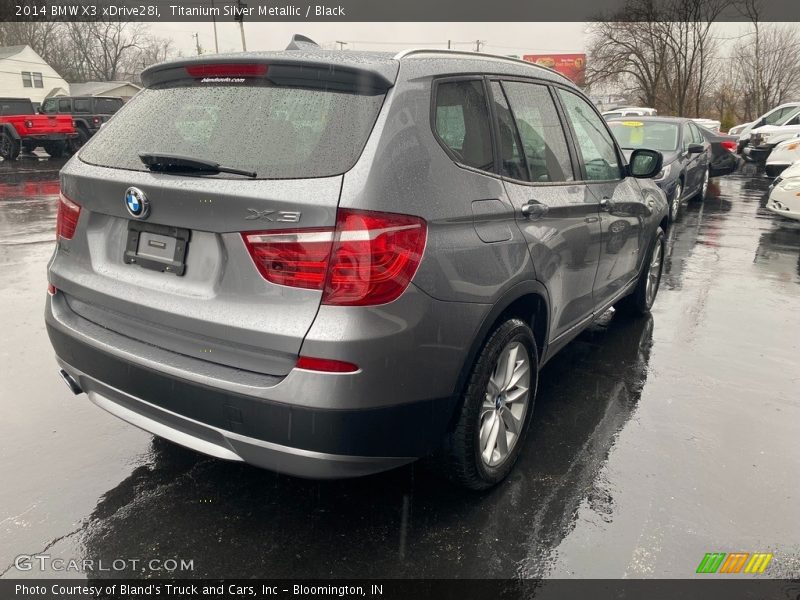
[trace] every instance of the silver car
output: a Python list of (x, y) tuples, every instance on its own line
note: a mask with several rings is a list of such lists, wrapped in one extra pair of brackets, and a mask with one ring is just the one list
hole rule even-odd
[(416, 49), (397, 54), (324, 51), (300, 37), (284, 52), (203, 56), (155, 65), (142, 73), (144, 88), (62, 168), (56, 247), (48, 271), (47, 327), (62, 375), (72, 390), (131, 424), (199, 452), (299, 476), (317, 478), (361, 476), (430, 456), (452, 480), (478, 490), (499, 482), (512, 469), (530, 425), (539, 371), (546, 361), (610, 306), (631, 313), (646, 313), (657, 296), (669, 209), (663, 194), (650, 179), (662, 168), (659, 152), (637, 149), (627, 163), (599, 113), (572, 83), (546, 68), (498, 56)]

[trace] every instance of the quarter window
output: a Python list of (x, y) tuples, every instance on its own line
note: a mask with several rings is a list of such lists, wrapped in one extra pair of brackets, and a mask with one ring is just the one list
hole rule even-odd
[(478, 80), (464, 80), (466, 81), (444, 82), (439, 84), (436, 89), (435, 112), (435, 131), (441, 143), (448, 148), (459, 163), (486, 171), (494, 171), (494, 165), (487, 103), (482, 82)]
[(499, 82), (492, 82), (491, 87), (499, 129), (499, 151), (501, 170), (501, 174), (514, 179), (525, 181), (530, 180), (526, 162), (521, 150), (522, 146), (505, 94)]
[(566, 112), (576, 136), (576, 142), (580, 151), (586, 171), (587, 181), (620, 180), (622, 176), (620, 162), (615, 143), (603, 120), (588, 103), (576, 94), (559, 88), (558, 93), (564, 105)]
[(506, 93), (517, 127), (529, 173), (528, 180), (534, 182), (562, 182), (575, 180), (573, 172), (565, 135), (553, 100), (547, 87), (539, 84), (516, 82), (503, 82), (502, 86)]

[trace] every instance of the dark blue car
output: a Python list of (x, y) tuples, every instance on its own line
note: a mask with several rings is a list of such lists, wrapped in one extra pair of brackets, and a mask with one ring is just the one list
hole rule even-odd
[(670, 221), (678, 219), (683, 201), (695, 197), (700, 199), (704, 198), (708, 188), (711, 145), (704, 135), (700, 127), (689, 119), (673, 117), (629, 117), (624, 119), (611, 120), (608, 124), (627, 158), (636, 149), (645, 148), (660, 151), (663, 156), (663, 169), (655, 179), (656, 184), (665, 192), (670, 206)]

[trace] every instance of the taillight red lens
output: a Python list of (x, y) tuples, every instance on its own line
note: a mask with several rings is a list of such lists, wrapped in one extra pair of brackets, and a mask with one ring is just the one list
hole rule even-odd
[(322, 301), (326, 305), (359, 306), (385, 304), (398, 298), (409, 285), (421, 261), (427, 236), (427, 226), (423, 219), (414, 216), (342, 209), (338, 211), (336, 230), (330, 228), (252, 232), (241, 233), (245, 244), (260, 274), (269, 281), (277, 284), (324, 291)]
[(294, 287), (322, 290), (324, 286), (334, 233), (332, 228), (318, 229), (248, 232), (242, 235), (248, 250), (262, 276), (272, 283)]
[(63, 238), (69, 240), (73, 238), (77, 225), (81, 209), (79, 205), (72, 201), (62, 194), (60, 194), (57, 214), (56, 229), (57, 237)]
[(190, 77), (196, 78), (215, 77), (262, 77), (266, 75), (268, 71), (268, 65), (256, 63), (231, 64), (219, 63), (210, 63), (212, 64), (191, 65), (185, 67), (186, 71)]
[(322, 303), (327, 305), (358, 306), (385, 304), (398, 298), (410, 283), (421, 261), (426, 241), (427, 229), (425, 220), (413, 216), (385, 213), (349, 210), (338, 210), (336, 232)]
[(725, 140), (726, 141), (721, 141), (721, 145), (727, 150), (730, 152), (736, 152), (737, 148), (737, 143), (738, 142)]
[(354, 372), (358, 371), (358, 366), (354, 364), (347, 362), (329, 359), (300, 356), (295, 367), (302, 369), (324, 372), (343, 373)]

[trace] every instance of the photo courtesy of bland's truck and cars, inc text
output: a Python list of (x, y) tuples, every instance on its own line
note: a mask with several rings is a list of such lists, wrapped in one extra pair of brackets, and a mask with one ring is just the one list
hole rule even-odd
[(605, 0), (601, 3), (444, 2), (279, 4), (267, 0), (15, 1), (0, 9), (0, 419), (0, 595), (4, 598), (620, 598), (793, 598), (800, 585), (800, 393), (800, 10), (779, 0)]

